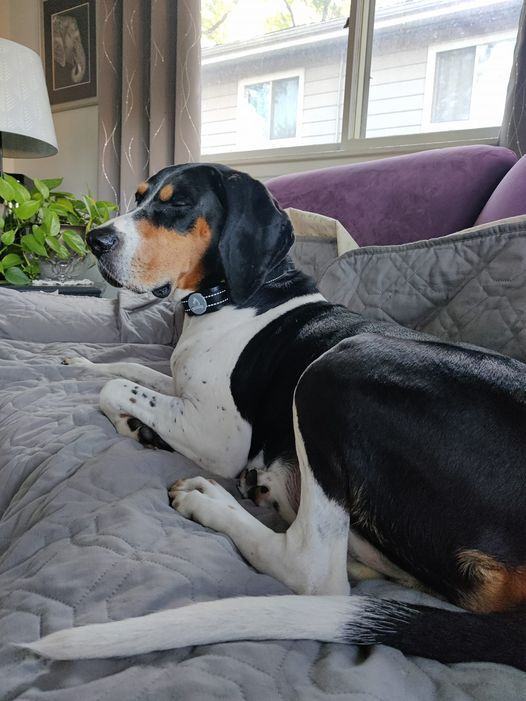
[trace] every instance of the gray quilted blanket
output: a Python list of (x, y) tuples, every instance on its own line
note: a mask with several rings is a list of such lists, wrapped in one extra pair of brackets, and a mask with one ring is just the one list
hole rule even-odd
[[(97, 373), (59, 364), (63, 354), (80, 353), (95, 361), (134, 360), (167, 372), (171, 349), (170, 308), (122, 296), (120, 302), (78, 300), (68, 302), (49, 296), (2, 291), (0, 301), (0, 700), (134, 701), (175, 699), (308, 700), (398, 701), (441, 700), (512, 701), (526, 698), (526, 674), (508, 667), (485, 664), (444, 665), (424, 659), (408, 658), (387, 646), (360, 650), (351, 646), (310, 642), (239, 642), (157, 653), (126, 659), (50, 663), (13, 645), (68, 626), (119, 619), (198, 601), (243, 594), (285, 593), (283, 585), (254, 571), (237, 552), (228, 538), (183, 519), (169, 507), (166, 489), (176, 478), (199, 473), (195, 466), (179, 455), (144, 449), (132, 440), (120, 437), (97, 408), (97, 395), (104, 381)], [(328, 295), (370, 315), (394, 318), (447, 337), (486, 344), (522, 358), (526, 357), (525, 324), (526, 225), (517, 223), (401, 248), (354, 251), (329, 264), (321, 284)], [(354, 590), (412, 601), (433, 601), (428, 597), (379, 580), (357, 586)], [(281, 526), (276, 515), (245, 505), (276, 528)], [(55, 341), (48, 342), (51, 324)]]

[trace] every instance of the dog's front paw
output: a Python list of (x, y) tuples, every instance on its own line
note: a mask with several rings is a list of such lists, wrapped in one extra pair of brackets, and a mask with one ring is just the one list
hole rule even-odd
[(245, 512), (235, 498), (214, 480), (207, 479), (203, 477), (196, 477), (177, 481), (168, 489), (172, 507), (185, 517), (219, 531), (224, 531), (229, 517), (234, 512)]
[(91, 361), (81, 356), (74, 356), (70, 357), (64, 357), (61, 362), (62, 365), (68, 365), (82, 367), (88, 367), (94, 365)]

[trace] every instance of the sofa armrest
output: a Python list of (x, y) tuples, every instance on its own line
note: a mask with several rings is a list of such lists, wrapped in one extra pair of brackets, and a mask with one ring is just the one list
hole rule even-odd
[(59, 342), (108, 343), (141, 343), (174, 345), (179, 335), (181, 324), (175, 303), (171, 300), (158, 300), (152, 295), (138, 295), (122, 290), (117, 299), (73, 296), (42, 292), (20, 292), (15, 289), (0, 289), (0, 338), (22, 341), (33, 341), (47, 343)]
[(360, 246), (401, 244), (448, 234), (471, 227), (493, 191), (518, 158), (507, 148), (488, 146), (468, 146), (442, 149), (282, 176), (268, 181), (266, 185), (283, 208), (290, 207), (319, 213), (339, 220)]
[(487, 224), (436, 239), (401, 245), (363, 247), (341, 255), (328, 266), (319, 284), (320, 291), (330, 302), (344, 305), (350, 310), (367, 318), (388, 321), (425, 332), (449, 342), (463, 342), (485, 347), (511, 356), (524, 362), (526, 358), (526, 287), (523, 282), (526, 259), (526, 215)]
[(26, 341), (49, 342), (61, 341), (70, 342), (119, 342), (120, 334), (117, 322), (117, 301), (90, 297), (70, 296), (44, 292), (20, 292), (15, 289), (0, 289), (0, 338)]

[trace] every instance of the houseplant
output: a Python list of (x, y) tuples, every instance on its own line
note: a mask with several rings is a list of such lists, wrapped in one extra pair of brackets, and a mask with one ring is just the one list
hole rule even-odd
[(87, 233), (94, 227), (107, 221), (117, 206), (110, 202), (94, 200), (89, 194), (78, 198), (71, 193), (58, 190), (63, 178), (34, 180), (34, 189), (30, 190), (6, 173), (0, 177), (0, 201), (4, 202), (0, 209), (0, 284), (27, 285), (41, 274), (41, 263), (47, 263), (58, 267), (84, 258), (89, 253), (85, 241)]

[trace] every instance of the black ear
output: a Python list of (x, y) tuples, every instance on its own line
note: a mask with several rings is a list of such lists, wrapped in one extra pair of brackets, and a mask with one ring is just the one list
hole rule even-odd
[(262, 285), (272, 269), (284, 259), (294, 240), (292, 225), (287, 215), (279, 207), (263, 184), (244, 173), (222, 168), (217, 170), (220, 176), (222, 203), (225, 209), (226, 217), (219, 243), (219, 250), (226, 278), (232, 299), (237, 305), (246, 302)]

